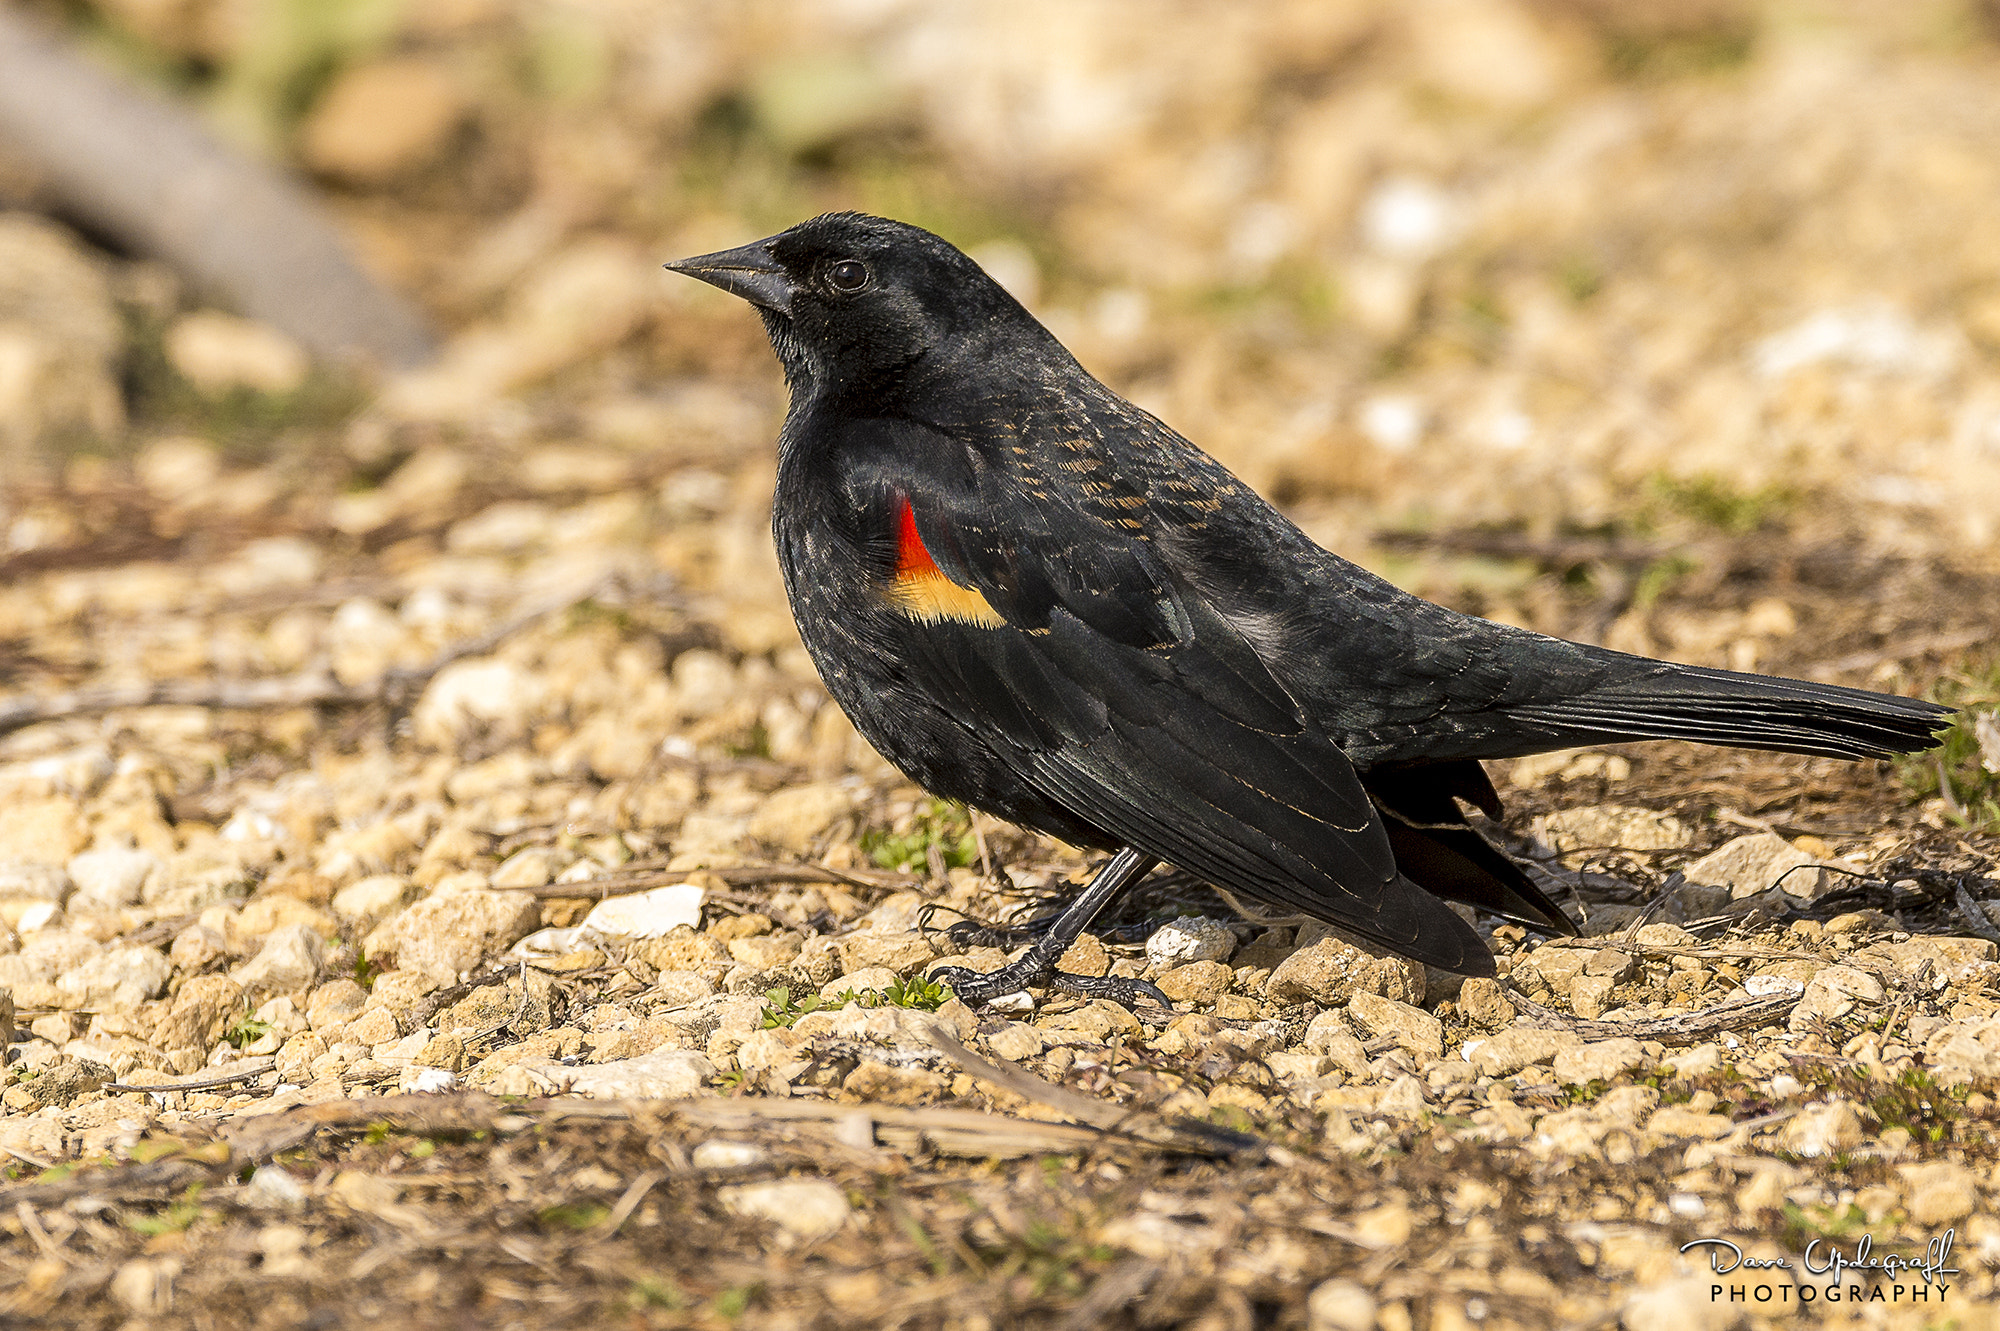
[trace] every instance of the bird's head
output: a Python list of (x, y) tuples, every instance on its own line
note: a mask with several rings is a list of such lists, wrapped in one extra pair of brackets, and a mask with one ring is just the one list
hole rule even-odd
[(665, 265), (739, 296), (757, 307), (794, 393), (804, 390), (892, 392), (920, 367), (964, 356), (989, 357), (1022, 337), (1052, 340), (1034, 319), (969, 257), (936, 235), (912, 225), (857, 213), (825, 214), (755, 243)]

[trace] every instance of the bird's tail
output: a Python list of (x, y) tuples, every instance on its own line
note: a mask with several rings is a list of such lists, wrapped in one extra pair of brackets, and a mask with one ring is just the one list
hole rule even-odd
[(1579, 694), (1508, 708), (1510, 719), (1530, 730), (1546, 729), (1552, 742), (1537, 747), (1556, 747), (1635, 740), (1668, 739), (1850, 759), (1881, 758), (1933, 748), (1954, 710), (1928, 701), (1815, 682), (1658, 662), (1593, 648), (1612, 661), (1631, 666), (1611, 682)]

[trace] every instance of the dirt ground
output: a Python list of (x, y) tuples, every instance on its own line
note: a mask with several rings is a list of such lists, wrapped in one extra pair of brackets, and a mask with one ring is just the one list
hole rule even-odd
[[(70, 226), (0, 144), (0, 1033), (0, 1325), (30, 1327), (1309, 1327), (1315, 1330), (1992, 1326), (2000, 1264), (2000, 243), (2000, 30), (1989, 7), (1445, 0), (1432, 4), (541, 4), (500, 0), (306, 7), (105, 1), (27, 6), (311, 181), (372, 271), (420, 303), (442, 334), (438, 359), (400, 376), (307, 361), (284, 333), (228, 316), (170, 269)], [(1328, 546), (1455, 607), (1628, 650), (1937, 697), (1965, 708), (1937, 755), (1870, 765), (1653, 744), (1492, 764), (1508, 815), (1486, 830), (1543, 875), (1586, 936), (1552, 941), (1487, 918), (1501, 983), (1428, 973), (1165, 872), (1116, 908), (1064, 965), (1157, 980), (1173, 1013), (1049, 995), (976, 1013), (924, 978), (935, 964), (993, 968), (1020, 939), (955, 925), (1028, 919), (1089, 868), (1079, 851), (928, 799), (868, 750), (822, 692), (785, 612), (766, 525), (782, 385), (754, 318), (657, 263), (753, 238), (832, 206), (902, 215), (964, 244), (1105, 378), (1241, 471)]]

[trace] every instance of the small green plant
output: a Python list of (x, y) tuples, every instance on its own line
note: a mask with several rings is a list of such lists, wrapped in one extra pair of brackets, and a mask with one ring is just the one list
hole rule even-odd
[(538, 1220), (545, 1227), (581, 1231), (591, 1229), (604, 1220), (609, 1213), (609, 1208), (597, 1202), (584, 1200), (564, 1203), (544, 1208), (538, 1214)]
[(752, 1283), (727, 1289), (716, 1295), (713, 1301), (714, 1310), (720, 1316), (731, 1321), (739, 1319), (748, 1309), (751, 1303), (761, 1295), (763, 1288), (762, 1283)]
[(953, 802), (932, 799), (919, 806), (907, 831), (900, 833), (885, 829), (871, 829), (862, 833), (860, 847), (878, 867), (894, 870), (920, 869), (928, 863), (930, 846), (936, 845), (947, 868), (968, 867), (978, 860), (977, 842), (971, 830), (970, 816), (965, 807)]
[(271, 1032), (272, 1028), (270, 1023), (257, 1019), (253, 1014), (245, 1013), (224, 1031), (224, 1039), (239, 1049), (255, 1043)]
[(203, 1218), (204, 1212), (199, 1203), (203, 1185), (197, 1183), (189, 1186), (180, 1200), (173, 1202), (162, 1211), (151, 1215), (128, 1216), (125, 1222), (128, 1228), (147, 1237), (156, 1237), (163, 1234), (184, 1231)]
[(830, 997), (814, 994), (796, 998), (789, 990), (775, 987), (766, 991), (767, 1005), (761, 1017), (761, 1028), (791, 1027), (800, 1017), (814, 1011), (838, 1009), (852, 1003), (868, 1008), (887, 1006), (928, 1011), (935, 1010), (951, 999), (951, 992), (943, 985), (920, 976), (912, 976), (898, 980), (885, 989), (844, 990)]
[(1802, 1207), (1795, 1203), (1786, 1202), (1782, 1209), (1785, 1237), (1799, 1249), (1814, 1239), (1843, 1239), (1868, 1230), (1867, 1216), (1858, 1205), (1851, 1203), (1844, 1209), (1827, 1206)]
[(2000, 659), (1980, 668), (1945, 675), (1933, 693), (1937, 701), (1959, 708), (1938, 749), (1897, 759), (1897, 771), (1903, 785), (1919, 798), (1941, 798), (1950, 817), (1962, 826), (1979, 831), (2000, 831)]
[(1704, 474), (1685, 478), (1659, 473), (1649, 478), (1645, 486), (1648, 500), (1656, 508), (1730, 535), (1747, 535), (1769, 525), (1798, 504), (1799, 495), (1784, 486), (1772, 485), (1746, 491), (1718, 476)]
[(627, 1303), (635, 1312), (649, 1306), (671, 1311), (680, 1311), (688, 1306), (688, 1297), (670, 1280), (652, 1276), (641, 1276), (635, 1279), (627, 1295)]

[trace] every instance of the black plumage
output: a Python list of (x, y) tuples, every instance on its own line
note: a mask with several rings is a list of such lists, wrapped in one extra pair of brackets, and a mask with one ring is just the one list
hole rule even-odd
[[(1919, 700), (1649, 660), (1480, 620), (1421, 600), (1321, 548), (1210, 456), (1091, 377), (1045, 328), (961, 252), (922, 229), (863, 215), (835, 213), (744, 248), (671, 264), (757, 305), (792, 392), (780, 444), (772, 529), (801, 636), (834, 696), (869, 742), (925, 788), (1080, 845), (1132, 851), (1117, 863), (1120, 883), (1163, 859), (1241, 895), (1321, 918), (1410, 957), (1464, 973), (1491, 974), (1488, 949), (1445, 899), (1563, 933), (1574, 927), (1526, 875), (1465, 822), (1458, 800), (1497, 814), (1500, 804), (1478, 761), (1618, 740), (1671, 738), (1859, 759), (1929, 748), (1947, 710)], [(1021, 985), (1050, 958), (989, 981), (962, 973), (961, 996)], [(1084, 902), (1057, 926), (1071, 937), (1101, 901)]]

